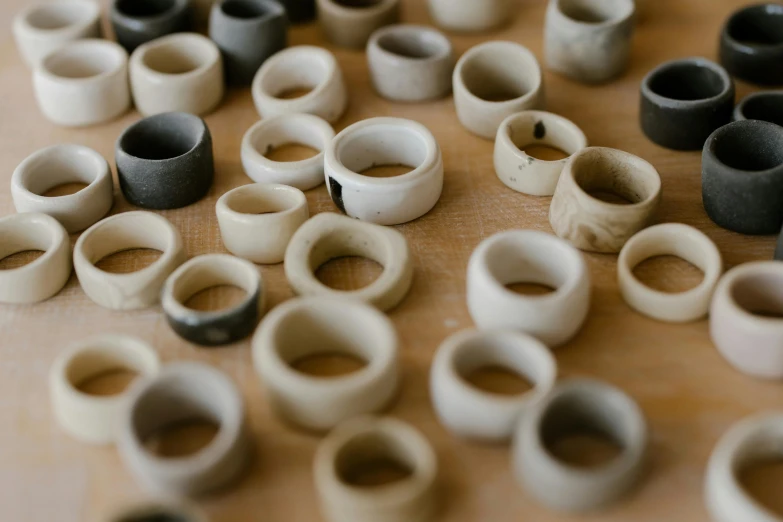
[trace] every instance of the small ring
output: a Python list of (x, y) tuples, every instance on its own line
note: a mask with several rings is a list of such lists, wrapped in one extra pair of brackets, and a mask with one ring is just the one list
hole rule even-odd
[[(105, 216), (113, 205), (113, 184), (109, 164), (100, 154), (90, 148), (79, 145), (64, 144), (44, 148), (27, 157), (14, 171), (11, 181), (11, 192), (17, 213), (39, 212), (55, 217), (71, 234), (87, 228)], [(73, 194), (55, 197), (49, 197), (42, 195), (49, 190), (61, 184), (80, 182), (89, 185)]]
[[(410, 251), (405, 237), (396, 230), (330, 213), (322, 213), (305, 222), (294, 235), (286, 251), (284, 266), (287, 279), (295, 292), (302, 296), (319, 295), (353, 298), (372, 304), (384, 312), (398, 305), (408, 293), (413, 279), (413, 266)], [(332, 289), (320, 282), (314, 274), (317, 269), (330, 260), (347, 256), (359, 256), (368, 258), (382, 265), (383, 273), (370, 285), (355, 291), (341, 291)]]
[(107, 522), (163, 522), (167, 521), (174, 522), (209, 522), (205, 514), (196, 506), (189, 503), (185, 503), (180, 500), (174, 501), (167, 500), (165, 501), (151, 500), (132, 506), (123, 509), (118, 511), (104, 521)]
[(744, 97), (735, 107), (733, 115), (734, 121), (751, 120), (759, 120), (777, 124), (783, 127), (783, 92), (776, 90), (754, 92)]
[(429, 13), (435, 25), (446, 31), (466, 34), (487, 32), (509, 24), (513, 21), (518, 10), (514, 2), (507, 0), (484, 0), (476, 2), (462, 0), (457, 4), (452, 0), (427, 0)]
[(382, 27), (397, 23), (400, 18), (400, 0), (377, 0), (370, 2), (345, 2), (341, 0), (316, 0), (319, 24), (327, 40), (339, 46), (360, 49), (364, 49), (373, 32)]
[[(218, 346), (232, 343), (245, 338), (253, 332), (264, 309), (265, 299), (265, 286), (257, 268), (251, 263), (242, 259), (224, 254), (208, 254), (195, 257), (184, 263), (171, 274), (163, 287), (161, 301), (166, 318), (172, 329), (181, 337), (196, 344), (204, 346)], [(199, 311), (188, 308), (183, 303), (202, 290), (220, 285), (230, 285), (242, 288), (247, 294), (242, 302), (226, 310), (212, 311)]]
[[(253, 358), (256, 370), (268, 392), (275, 410), (288, 421), (310, 430), (325, 431), (352, 417), (378, 412), (388, 405), (395, 396), (398, 383), (398, 339), (395, 328), (389, 319), (375, 308), (362, 303), (327, 297), (312, 297), (291, 300), (275, 308), (262, 323), (253, 339)], [(321, 353), (344, 353), (357, 357), (366, 363), (365, 367), (348, 375), (326, 379), (312, 377), (297, 371), (291, 365), (299, 359)]]
[[(278, 183), (295, 187), (303, 191), (310, 190), (324, 183), (324, 152), (336, 135), (330, 124), (319, 117), (308, 114), (293, 113), (281, 115), (260, 121), (251, 127), (244, 135), (241, 146), (241, 159), (246, 174), (256, 183)], [(266, 157), (273, 148), (292, 143), (305, 145), (319, 151), (315, 156), (298, 161), (284, 162), (274, 161)]]
[[(415, 121), (398, 118), (379, 117), (361, 121), (346, 128), (335, 137), (326, 150), (325, 171), (329, 193), (339, 210), (351, 217), (383, 225), (397, 225), (417, 219), (431, 210), (439, 200), (443, 186), (444, 169), (441, 151), (436, 139), (426, 127)], [(370, 168), (385, 165), (400, 165), (412, 168), (410, 172), (398, 176), (383, 178), (367, 176), (360, 174)]]
[(150, 41), (171, 34), (192, 30), (192, 0), (149, 0), (141, 2), (134, 0), (111, 0), (108, 11), (108, 18), (118, 43), (124, 47), (129, 53), (134, 51), (137, 47)]
[[(549, 196), (553, 195), (563, 168), (571, 156), (587, 147), (587, 138), (578, 126), (569, 120), (553, 113), (531, 110), (514, 114), (505, 119), (500, 126), (496, 137), (494, 153), (494, 163), (496, 175), (508, 187), (519, 192), (536, 196)], [(530, 156), (522, 149), (531, 145), (544, 145), (562, 150), (569, 157), (553, 161), (544, 160)]]
[(57, 358), (52, 366), (49, 376), (51, 400), (55, 415), (61, 427), (72, 436), (80, 441), (92, 444), (109, 444), (115, 441), (117, 424), (122, 409), (128, 397), (127, 392), (105, 397), (93, 396), (80, 391), (77, 387), (80, 383), (106, 372), (122, 369), (134, 370), (141, 377), (148, 377), (158, 373), (160, 366), (160, 361), (154, 349), (146, 343), (136, 338), (118, 335), (101, 335), (78, 342)]
[(0, 302), (14, 304), (32, 304), (48, 299), (58, 293), (64, 286), (70, 277), (72, 266), (70, 251), (70, 242), (67, 232), (59, 222), (46, 214), (34, 213), (23, 213), (8, 216), (0, 219), (0, 259), (28, 250), (40, 250), (46, 252), (28, 264), (12, 269), (0, 270)]
[[(515, 436), (512, 459), (514, 471), (518, 481), (539, 501), (553, 510), (579, 513), (603, 508), (622, 497), (636, 484), (643, 470), (648, 438), (646, 421), (637, 404), (621, 390), (607, 384), (589, 379), (572, 379), (561, 383), (547, 396), (528, 411), (522, 419)], [(622, 448), (621, 453), (612, 460), (600, 466), (590, 468), (576, 467), (561, 460), (550, 451), (548, 445), (564, 436), (594, 432), (613, 441)]]
[[(299, 113), (313, 114), (331, 123), (339, 119), (347, 108), (348, 98), (343, 74), (334, 55), (326, 49), (313, 46), (295, 46), (276, 53), (261, 66), (254, 78), (251, 89), (256, 109), (263, 120), (284, 114)], [(279, 97), (289, 92), (301, 89), (312, 89), (305, 94), (295, 98), (287, 99)]]
[[(438, 349), (430, 371), (430, 391), (434, 407), (441, 423), (450, 431), (460, 436), (491, 442), (505, 442), (511, 438), (519, 420), (531, 406), (542, 399), (553, 388), (557, 374), (557, 364), (547, 347), (536, 339), (525, 334), (508, 330), (467, 330), (451, 336)], [(488, 393), (470, 385), (465, 379), (472, 372), (485, 367), (496, 367), (507, 368), (527, 378), (535, 387), (529, 392), (511, 398)]]
[[(467, 301), (469, 312), (479, 329), (512, 329), (533, 335), (551, 347), (561, 346), (577, 334), (586, 318), (590, 303), (590, 286), (589, 273), (583, 255), (569, 244), (549, 234), (530, 230), (513, 230), (496, 234), (482, 242), (471, 255), (467, 273)], [(512, 292), (505, 285), (525, 282), (545, 285), (557, 289), (550, 294), (527, 296)]]
[[(80, 283), (87, 296), (100, 306), (114, 310), (131, 310), (149, 307), (158, 302), (161, 289), (166, 279), (186, 258), (183, 242), (177, 229), (164, 217), (150, 212), (134, 211), (112, 216), (96, 223), (80, 236), (74, 248), (73, 263)], [(142, 248), (157, 249), (163, 253), (154, 263), (136, 272), (125, 274), (108, 273), (96, 267), (96, 263), (105, 257), (118, 252)]]
[[(199, 495), (219, 488), (236, 479), (246, 466), (250, 447), (245, 418), (245, 408), (242, 398), (233, 381), (220, 371), (205, 364), (188, 362), (168, 364), (157, 375), (139, 382), (132, 387), (129, 399), (121, 415), (117, 446), (125, 464), (142, 483), (152, 490), (175, 495)], [(205, 419), (219, 424), (218, 432), (207, 446), (193, 454), (175, 459), (162, 459), (147, 450), (144, 441), (162, 429), (196, 419)]]
[[(390, 417), (358, 417), (343, 423), (328, 435), (318, 446), (314, 462), (315, 485), (325, 517), (330, 522), (366, 522), (370, 520), (390, 522), (425, 522), (431, 520), (438, 507), (436, 483), (438, 471), (438, 464), (436, 455), (427, 439), (413, 426)], [(396, 482), (380, 487), (371, 488), (354, 486), (350, 481), (352, 472), (376, 461), (392, 461), (410, 470), (410, 475)]]

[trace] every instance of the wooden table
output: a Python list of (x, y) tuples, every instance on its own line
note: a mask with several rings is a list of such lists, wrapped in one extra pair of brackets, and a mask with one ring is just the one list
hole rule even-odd
[[(167, 325), (159, 306), (133, 313), (115, 313), (99, 307), (86, 297), (74, 276), (54, 299), (34, 306), (0, 306), (0, 520), (11, 522), (80, 522), (97, 520), (118, 505), (145, 497), (112, 448), (94, 448), (73, 441), (56, 427), (48, 401), (47, 374), (51, 362), (66, 345), (92, 334), (113, 332), (137, 335), (156, 347), (165, 361), (198, 360), (219, 367), (238, 383), (246, 400), (258, 453), (248, 475), (233, 489), (200, 502), (215, 522), (307, 522), (320, 520), (310, 471), (317, 437), (292, 430), (273, 416), (252, 366), (249, 342), (214, 350), (196, 348), (177, 337)], [(552, 232), (546, 216), (550, 198), (527, 197), (509, 190), (496, 179), (492, 163), (493, 144), (471, 135), (458, 124), (451, 98), (425, 105), (397, 105), (380, 99), (370, 86), (364, 53), (334, 49), (349, 82), (351, 106), (337, 129), (370, 116), (391, 115), (415, 119), (431, 128), (443, 149), (447, 175), (442, 200), (428, 216), (398, 228), (409, 240), (417, 270), (412, 292), (390, 315), (402, 336), (402, 393), (390, 413), (418, 426), (435, 446), (442, 467), (443, 522), (567, 521), (577, 519), (550, 513), (536, 504), (511, 478), (508, 448), (467, 443), (453, 438), (437, 423), (428, 397), (428, 368), (436, 348), (446, 336), (472, 325), (465, 303), (465, 270), (470, 253), (481, 240), (503, 229), (528, 228)], [(705, 464), (715, 442), (732, 423), (749, 414), (781, 405), (783, 386), (757, 381), (732, 370), (709, 340), (707, 320), (687, 325), (664, 325), (634, 313), (623, 303), (616, 284), (615, 255), (587, 255), (595, 290), (589, 320), (579, 336), (556, 353), (562, 375), (590, 375), (621, 387), (638, 401), (650, 421), (651, 441), (650, 471), (640, 488), (622, 504), (587, 520), (651, 522), (707, 520), (701, 493)], [(638, 126), (638, 84), (645, 73), (664, 60), (697, 55), (715, 58), (720, 27), (730, 12), (744, 3), (739, 0), (649, 0), (635, 36), (630, 70), (622, 78), (605, 86), (586, 86), (546, 73), (547, 108), (580, 124), (591, 144), (623, 149), (654, 163), (663, 178), (663, 201), (657, 216), (660, 222), (684, 222), (705, 231), (720, 247), (727, 266), (772, 257), (773, 238), (750, 238), (719, 229), (706, 216), (700, 198), (700, 154), (666, 151), (645, 139)], [(0, 7), (6, 30), (0, 48), (0, 180), (0, 215), (15, 213), (8, 188), (12, 170), (28, 154), (53, 143), (74, 142), (93, 147), (112, 162), (114, 141), (123, 129), (140, 117), (134, 111), (107, 125), (81, 130), (60, 129), (47, 122), (36, 108), (28, 71), (18, 57), (10, 35), (10, 19), (28, 0), (5, 0)], [(248, 183), (238, 158), (242, 134), (258, 119), (248, 89), (230, 91), (220, 109), (206, 118), (214, 136), (217, 176), (208, 198), (181, 210), (162, 212), (182, 232), (189, 256), (223, 251), (214, 211), (215, 199), (231, 188)], [(508, 39), (525, 44), (541, 59), (545, 2), (529, 0), (521, 3), (514, 25), (485, 36), (451, 36), (458, 54), (486, 39)], [(682, 287), (682, 279), (693, 283), (695, 270), (682, 262), (655, 260), (642, 266), (640, 277), (664, 289)], [(291, 297), (281, 266), (262, 267), (273, 306)], [(342, 263), (331, 270), (330, 279), (343, 283), (367, 274), (368, 266)], [(292, 29), (291, 44), (326, 45), (315, 25)], [(423, 0), (404, 0), (404, 21), (430, 24)], [(323, 186), (308, 193), (311, 212), (336, 211)], [(112, 214), (132, 209), (118, 193)], [(739, 97), (752, 89), (739, 83)]]

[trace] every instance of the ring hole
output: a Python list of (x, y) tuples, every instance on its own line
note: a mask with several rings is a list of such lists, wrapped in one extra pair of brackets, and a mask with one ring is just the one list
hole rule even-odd
[(783, 126), (783, 94), (775, 93), (765, 93), (750, 97), (743, 102), (741, 110), (743, 116), (747, 119), (765, 121), (777, 124)]
[(176, 5), (175, 0), (122, 0), (116, 3), (116, 7), (118, 11), (128, 17), (141, 18), (149, 18), (159, 16), (173, 9)]
[(555, 292), (557, 289), (551, 286), (544, 284), (521, 282), (511, 283), (504, 285), (507, 289), (515, 293), (528, 296), (543, 295), (549, 294)]
[(123, 274), (136, 272), (145, 269), (157, 261), (163, 253), (160, 250), (139, 248), (120, 251), (106, 256), (94, 263), (97, 268), (105, 272), (117, 274)]
[(187, 300), (184, 304), (189, 309), (205, 312), (231, 309), (240, 305), (248, 296), (247, 292), (241, 288), (233, 285), (218, 285), (199, 291)]
[(192, 38), (163, 41), (152, 47), (148, 48), (142, 59), (145, 65), (150, 69), (158, 73), (174, 75), (189, 73), (207, 65), (212, 60), (212, 49), (207, 42)]
[(374, 166), (361, 172), (363, 176), (379, 178), (389, 178), (404, 175), (414, 170), (414, 167), (402, 165), (381, 165), (377, 166)]
[(385, 433), (366, 433), (356, 437), (348, 442), (337, 454), (335, 466), (338, 477), (346, 484), (357, 487), (373, 487), (386, 486), (399, 483), (411, 477), (414, 472), (414, 467), (405, 454), (404, 450), (395, 439)]
[(638, 264), (633, 270), (634, 277), (645, 286), (661, 292), (674, 293), (686, 292), (700, 285), (704, 278), (704, 274), (698, 267), (679, 257), (671, 255), (662, 255), (647, 259)]
[(270, 10), (262, 3), (249, 0), (226, 0), (221, 6), (222, 11), (227, 15), (235, 18), (248, 19), (261, 18), (271, 14)]
[(42, 65), (52, 75), (63, 78), (74, 79), (82, 79), (93, 78), (116, 70), (121, 67), (123, 59), (113, 47), (105, 47), (102, 43), (92, 42), (78, 44), (55, 51), (45, 58)]
[(329, 260), (318, 268), (315, 273), (317, 279), (325, 285), (333, 289), (343, 291), (354, 291), (367, 287), (379, 278), (383, 271), (383, 266), (377, 262), (368, 258), (359, 256), (346, 256)]
[(783, 516), (783, 498), (780, 494), (780, 485), (783, 481), (783, 458), (773, 460), (764, 460), (745, 466), (739, 470), (738, 477), (740, 484), (755, 500), (778, 516)]
[(597, 24), (606, 22), (615, 19), (619, 19), (626, 15), (629, 8), (628, 3), (618, 0), (559, 0), (558, 5), (562, 14), (575, 21), (591, 24)]
[(431, 58), (440, 54), (446, 52), (446, 48), (434, 38), (432, 34), (428, 33), (415, 33), (407, 32), (403, 34), (388, 33), (380, 37), (377, 43), (380, 48), (390, 53), (407, 58), (416, 59), (424, 59)]
[(510, 48), (504, 46), (488, 45), (476, 51), (474, 55), (464, 62), (461, 73), (464, 86), (475, 96), (488, 102), (501, 102), (520, 98), (530, 93), (539, 85), (541, 80), (538, 65), (534, 58), (522, 50), (514, 47)]
[(367, 366), (366, 362), (356, 355), (336, 352), (328, 353), (316, 353), (304, 356), (289, 363), (292, 368), (299, 372), (313, 377), (326, 378), (343, 376), (360, 371)]
[(531, 144), (520, 149), (528, 155), (539, 160), (548, 161), (558, 161), (566, 158), (570, 155), (559, 148), (551, 146), (536, 144)]
[(573, 178), (578, 186), (587, 194), (593, 198), (604, 202), (619, 205), (637, 204), (651, 198), (659, 185), (658, 177), (648, 171), (651, 167), (632, 157), (618, 155), (614, 153), (605, 153), (603, 149), (588, 149), (582, 154), (574, 158), (571, 166)]
[(744, 9), (731, 18), (727, 29), (730, 37), (739, 42), (750, 45), (759, 45), (766, 46), (779, 45), (783, 43), (783, 9), (776, 5), (759, 5)]
[(599, 433), (583, 432), (557, 438), (547, 445), (547, 450), (559, 460), (571, 466), (582, 468), (593, 468), (602, 466), (614, 460), (621, 454), (622, 448), (611, 440)]
[(33, 262), (46, 252), (39, 250), (26, 250), (19, 252), (7, 256), (0, 259), (0, 270), (9, 270), (19, 268)]
[(155, 431), (144, 439), (144, 447), (151, 453), (164, 458), (180, 458), (195, 454), (209, 445), (215, 439), (220, 427), (212, 421), (201, 419), (191, 419), (167, 425)]
[(651, 91), (660, 96), (671, 99), (685, 101), (701, 100), (716, 97), (725, 91), (728, 87), (724, 78), (717, 72), (708, 66), (695, 63), (688, 62), (686, 63), (675, 63), (661, 69), (650, 78), (648, 85)]
[(155, 510), (146, 511), (142, 514), (134, 514), (122, 517), (116, 521), (118, 522), (195, 522), (184, 515), (162, 510), (155, 509)]
[(486, 392), (497, 395), (510, 396), (517, 396), (528, 392), (533, 389), (533, 385), (527, 379), (516, 372), (501, 366), (483, 366), (463, 376), (464, 380), (474, 387)]
[(205, 130), (202, 121), (196, 117), (190, 115), (178, 113), (170, 113), (165, 115), (146, 119), (139, 122), (132, 127), (123, 135), (120, 147), (126, 154), (142, 159), (151, 160), (162, 160), (173, 159), (184, 155), (195, 149), (204, 136)]
[(88, 187), (88, 184), (84, 183), (63, 183), (47, 190), (41, 195), (44, 197), (60, 197), (75, 194)]
[(40, 7), (29, 14), (27, 18), (27, 22), (31, 27), (41, 30), (56, 30), (65, 28), (88, 20), (92, 15), (93, 8), (86, 4), (83, 5), (74, 3), (58, 5), (54, 3), (51, 3)]
[(711, 149), (719, 161), (732, 168), (747, 171), (761, 171), (771, 169), (783, 165), (783, 127), (755, 121), (743, 121), (722, 128), (712, 145)]
[(593, 198), (603, 202), (618, 205), (630, 205), (635, 203), (635, 202), (617, 193), (607, 190), (591, 190), (585, 192)]
[(300, 86), (296, 86), (294, 87), (288, 88), (274, 95), (275, 98), (282, 99), (296, 99), (305, 96), (313, 91), (314, 87)]
[(766, 274), (749, 274), (741, 278), (736, 279), (730, 291), (736, 304), (749, 313), (759, 316), (779, 319), (783, 318), (783, 278)]
[(269, 146), (263, 155), (269, 160), (279, 162), (289, 162), (302, 161), (313, 157), (321, 153), (314, 148), (302, 144), (294, 143), (288, 143), (273, 147)]
[(83, 393), (96, 396), (107, 396), (118, 395), (125, 391), (134, 379), (138, 377), (138, 373), (126, 368), (114, 368), (88, 377), (75, 384), (75, 388)]
[(382, 3), (382, 0), (334, 0), (335, 3), (344, 7), (353, 8), (368, 8), (376, 6)]

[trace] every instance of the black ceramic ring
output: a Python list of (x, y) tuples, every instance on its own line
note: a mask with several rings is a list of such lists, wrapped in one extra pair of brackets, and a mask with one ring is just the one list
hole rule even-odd
[(173, 209), (190, 205), (205, 196), (211, 187), (214, 175), (214, 164), (211, 134), (204, 120), (194, 115), (178, 112), (172, 112), (155, 115), (141, 120), (127, 128), (117, 140), (115, 155), (120, 186), (125, 197), (131, 204), (150, 209)]
[(286, 12), (282, 5), (273, 0), (221, 0), (213, 5), (210, 17), (209, 31), (210, 37), (221, 51), (224, 60), (227, 83), (234, 85), (249, 85), (260, 67), (269, 57), (287, 46), (287, 25)]
[(705, 143), (702, 159), (702, 193), (704, 206), (710, 218), (719, 226), (739, 233), (757, 235), (779, 233), (783, 224), (783, 127), (767, 122), (755, 120), (746, 120), (731, 123), (715, 131)]
[(783, 85), (783, 5), (776, 3), (767, 3), (748, 6), (738, 10), (728, 19), (721, 33), (720, 50), (720, 61), (730, 73), (738, 78), (761, 85)]
[(130, 53), (139, 46), (154, 39), (173, 33), (191, 31), (193, 27), (193, 16), (191, 0), (112, 0), (110, 7), (109, 16), (118, 42)]
[(703, 58), (688, 58), (664, 63), (651, 71), (642, 82), (640, 116), (642, 130), (650, 140), (663, 147), (678, 150), (699, 150), (713, 131), (731, 121), (734, 105), (735, 89), (732, 79), (721, 66)]
[(764, 91), (751, 94), (746, 97), (735, 107), (734, 116), (734, 121), (747, 120), (759, 120), (774, 123), (783, 126), (783, 91)]
[(316, 9), (315, 0), (276, 0), (283, 5), (287, 13), (288, 20), (294, 24), (306, 22), (315, 19), (316, 15)]

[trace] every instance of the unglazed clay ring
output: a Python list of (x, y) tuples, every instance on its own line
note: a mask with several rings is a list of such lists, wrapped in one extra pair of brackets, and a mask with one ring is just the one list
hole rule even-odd
[(77, 388), (82, 382), (106, 372), (121, 370), (131, 370), (143, 377), (150, 377), (159, 371), (160, 363), (158, 356), (154, 349), (146, 343), (135, 338), (117, 335), (101, 335), (78, 342), (66, 351), (58, 356), (51, 368), (49, 379), (51, 400), (54, 413), (61, 427), (72, 436), (83, 442), (94, 444), (108, 444), (115, 441), (117, 425), (123, 407), (128, 397), (127, 392), (108, 396), (97, 396), (84, 393)]
[[(606, 253), (618, 253), (629, 238), (649, 224), (660, 202), (661, 194), (661, 179), (656, 169), (643, 159), (623, 151), (600, 147), (589, 147), (571, 156), (564, 167), (557, 185), (550, 207), (549, 220), (554, 232), (581, 250)], [(597, 192), (607, 192), (621, 197), (631, 203), (626, 205), (603, 201), (590, 194)]]
[(437, 26), (445, 30), (466, 33), (482, 32), (494, 29), (510, 22), (516, 13), (516, 3), (511, 0), (484, 0), (477, 2), (470, 0), (428, 0), (428, 6), (431, 17)]
[(734, 112), (734, 121), (749, 120), (759, 120), (777, 124), (783, 126), (783, 92), (770, 90), (752, 93), (742, 99), (742, 101), (736, 105)]
[[(74, 248), (73, 263), (80, 283), (87, 296), (101, 306), (115, 310), (129, 310), (145, 308), (158, 302), (161, 289), (166, 279), (186, 258), (183, 242), (178, 231), (166, 218), (150, 212), (134, 211), (111, 216), (93, 225), (79, 237)], [(136, 272), (121, 274), (108, 273), (96, 267), (95, 263), (107, 256), (121, 251), (141, 248), (157, 249), (163, 253), (154, 263)]]
[[(581, 129), (569, 120), (553, 113), (538, 111), (524, 111), (507, 117), (501, 124), (497, 133), (494, 152), (494, 165), (497, 176), (507, 187), (522, 193), (538, 196), (549, 196), (553, 195), (562, 170), (570, 156), (587, 147), (587, 139)], [(532, 145), (543, 145), (561, 150), (569, 156), (560, 160), (548, 161), (530, 156), (522, 149)]]
[[(40, 212), (54, 217), (71, 233), (78, 232), (87, 228), (105, 216), (113, 205), (113, 184), (110, 168), (106, 160), (97, 152), (81, 145), (63, 144), (41, 149), (25, 159), (14, 171), (11, 181), (11, 192), (17, 212)], [(85, 188), (73, 194), (55, 197), (43, 196), (47, 191), (62, 184), (80, 182), (87, 184)]]
[[(238, 477), (247, 465), (250, 442), (247, 432), (243, 400), (234, 383), (226, 375), (212, 367), (198, 363), (175, 363), (168, 365), (155, 376), (140, 382), (132, 387), (129, 399), (120, 418), (117, 446), (125, 464), (147, 488), (169, 494), (195, 496), (220, 488)], [(162, 458), (148, 451), (143, 442), (150, 436), (164, 428), (195, 419), (209, 420), (219, 425), (218, 432), (207, 446), (195, 453), (174, 459)]]
[[(241, 151), (242, 164), (246, 174), (256, 183), (278, 183), (295, 187), (304, 191), (312, 189), (324, 183), (324, 151), (335, 137), (335, 133), (330, 124), (321, 118), (310, 114), (293, 113), (284, 114), (259, 121), (246, 132), (242, 140)], [(318, 151), (316, 155), (302, 160), (286, 162), (275, 161), (265, 157), (272, 149), (292, 143), (305, 145)]]
[(370, 2), (354, 2), (342, 0), (316, 0), (319, 23), (327, 39), (336, 45), (358, 49), (365, 47), (372, 33), (384, 26), (397, 23), (400, 17), (400, 0), (374, 0)]
[[(359, 417), (341, 424), (319, 444), (314, 461), (315, 484), (325, 518), (330, 522), (366, 522), (370, 520), (390, 522), (428, 522), (437, 510), (436, 482), (438, 471), (437, 457), (427, 439), (413, 426), (393, 418)], [(364, 466), (377, 461), (392, 461), (410, 470), (411, 474), (405, 478), (383, 487), (362, 487), (352, 482), (353, 475)]]
[(69, 238), (67, 232), (59, 222), (46, 214), (34, 213), (22, 213), (0, 218), (0, 259), (21, 252), (31, 250), (42, 250), (44, 254), (26, 265), (12, 269), (0, 270), (0, 303), (25, 304), (40, 302), (57, 294), (67, 282), (70, 276), (72, 267)]
[(232, 190), (224, 194), (217, 202), (216, 213), (223, 243), (228, 251), (239, 257), (261, 264), (276, 264), (284, 261), (286, 249), (296, 231), (310, 216), (306, 197), (300, 190), (285, 185), (269, 184), (250, 184)]
[[(630, 307), (642, 314), (662, 321), (680, 323), (698, 320), (707, 314), (715, 287), (722, 273), (722, 262), (720, 251), (710, 238), (695, 228), (681, 224), (669, 223), (651, 227), (640, 232), (631, 238), (622, 249), (618, 261), (618, 283), (624, 299)], [(639, 263), (650, 258), (662, 255), (674, 255), (698, 267), (704, 274), (702, 282), (696, 287), (685, 292), (677, 293), (661, 292), (648, 287), (635, 278), (633, 270)]]
[(103, 522), (162, 522), (166, 521), (177, 522), (208, 522), (206, 515), (196, 506), (179, 500), (175, 502), (171, 501), (160, 501), (152, 500), (136, 505), (127, 507), (115, 513)]
[[(434, 407), (441, 423), (450, 431), (460, 436), (495, 442), (504, 442), (511, 438), (520, 418), (534, 404), (542, 399), (553, 387), (557, 376), (557, 366), (554, 358), (546, 346), (536, 339), (525, 334), (510, 330), (467, 330), (451, 336), (438, 349), (430, 371), (430, 391)], [(487, 367), (498, 367), (511, 370), (527, 379), (535, 387), (530, 391), (521, 395), (506, 397), (485, 392), (469, 384), (466, 379), (472, 372)]]
[[(467, 305), (472, 318), (479, 329), (513, 329), (533, 335), (551, 347), (557, 347), (567, 342), (579, 331), (587, 315), (590, 302), (590, 277), (582, 254), (567, 243), (549, 234), (530, 230), (513, 230), (496, 234), (482, 242), (471, 255), (467, 273)], [(522, 282), (546, 285), (556, 289), (548, 295), (526, 296), (511, 291), (505, 285)]]
[(764, 316), (778, 314), (783, 308), (781, 293), (783, 286), (783, 263), (773, 261), (745, 263), (729, 270), (720, 281), (715, 291), (710, 310), (710, 332), (712, 340), (720, 353), (737, 369), (752, 376), (770, 379), (783, 379), (783, 321), (775, 317)]
[[(313, 46), (296, 46), (279, 52), (271, 57), (261, 66), (253, 80), (251, 88), (255, 106), (262, 119), (266, 119), (283, 114), (300, 113), (313, 114), (333, 123), (340, 118), (347, 108), (348, 98), (343, 74), (334, 55), (326, 49)], [(292, 92), (305, 89), (310, 91), (300, 96), (287, 99), (283, 97)]]
[[(255, 367), (276, 411), (286, 420), (304, 428), (317, 431), (329, 430), (341, 422), (358, 415), (378, 412), (388, 405), (395, 395), (398, 383), (398, 339), (394, 326), (386, 316), (371, 306), (358, 302), (329, 297), (311, 297), (291, 300), (275, 308), (262, 323), (253, 339), (253, 358)], [(347, 375), (325, 379), (298, 372), (291, 366), (299, 360), (320, 353), (343, 353), (359, 358), (367, 364), (364, 368)]]
[[(444, 168), (440, 147), (429, 129), (415, 121), (398, 118), (378, 117), (361, 121), (348, 127), (338, 134), (327, 148), (325, 158), (325, 172), (330, 196), (339, 210), (351, 217), (383, 225), (397, 225), (417, 219), (431, 210), (440, 198), (443, 185)], [(365, 171), (375, 166), (396, 165), (411, 167), (411, 171), (398, 176), (382, 178), (361, 175)]]
[(544, 86), (541, 68), (534, 54), (525, 47), (512, 42), (502, 41), (490, 41), (471, 48), (459, 59), (453, 74), (454, 100), (458, 117), (463, 126), (471, 132), (486, 139), (494, 139), (502, 121), (510, 115), (524, 110), (544, 108)]
[(763, 85), (783, 85), (783, 73), (780, 66), (783, 55), (783, 38), (780, 31), (783, 26), (783, 6), (774, 2), (765, 2), (741, 7), (730, 16), (723, 28), (720, 39), (720, 61), (732, 75), (743, 80)]
[[(622, 391), (605, 383), (589, 379), (571, 379), (560, 384), (541, 401), (533, 406), (523, 417), (515, 435), (512, 464), (517, 479), (533, 497), (553, 510), (578, 513), (600, 509), (624, 496), (637, 482), (643, 470), (648, 438), (646, 421), (638, 405)], [(621, 453), (611, 461), (593, 468), (576, 467), (561, 460), (550, 451), (549, 447), (560, 438), (581, 433), (596, 433), (620, 445)]]
[[(183, 264), (168, 277), (162, 291), (161, 301), (168, 323), (177, 334), (188, 341), (204, 346), (216, 346), (228, 344), (244, 339), (254, 331), (265, 305), (265, 287), (258, 270), (252, 263), (235, 257), (223, 254), (209, 254), (195, 257)], [(228, 309), (216, 311), (198, 311), (186, 307), (184, 303), (197, 293), (205, 289), (222, 285), (230, 285), (243, 289), (247, 295), (242, 302)]]
[[(287, 279), (296, 293), (305, 296), (316, 295), (349, 297), (369, 303), (384, 311), (391, 309), (401, 302), (410, 289), (413, 278), (413, 266), (410, 252), (405, 236), (393, 229), (360, 221), (332, 213), (322, 213), (304, 223), (294, 235), (286, 251), (284, 266)], [(375, 261), (383, 266), (383, 273), (371, 284), (361, 289), (350, 291), (335, 290), (321, 283), (315, 276), (315, 272), (320, 266), (333, 259), (345, 256), (362, 256)]]

